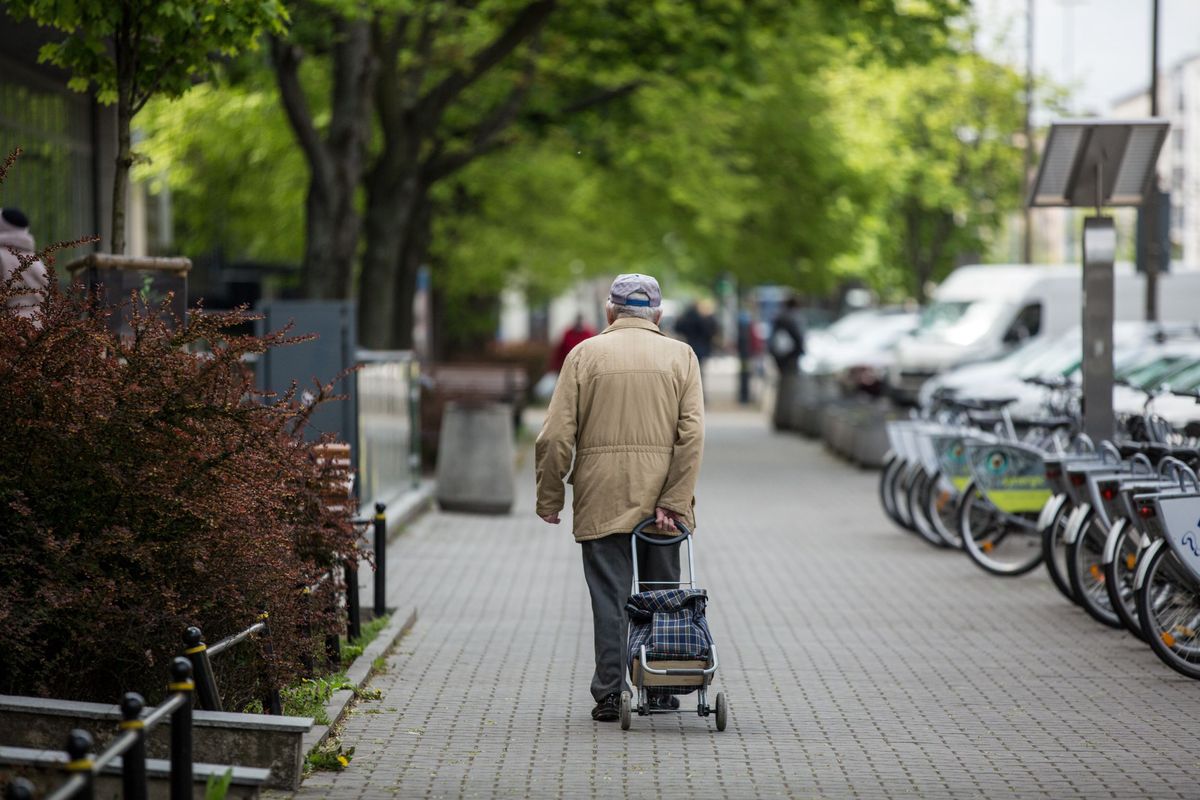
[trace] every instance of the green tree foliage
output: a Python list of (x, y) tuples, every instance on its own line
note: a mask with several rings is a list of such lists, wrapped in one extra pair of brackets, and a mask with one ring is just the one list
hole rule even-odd
[(111, 251), (123, 254), (125, 247), (125, 200), (129, 169), (133, 162), (130, 131), (132, 119), (156, 93), (176, 97), (187, 91), (195, 81), (209, 77), (216, 56), (230, 56), (255, 43), (262, 29), (282, 30), (287, 17), (279, 0), (42, 0), (10, 0), (5, 6), (17, 19), (28, 18), (64, 33), (63, 39), (43, 46), (39, 59), (67, 69), (72, 75), (70, 86), (79, 91), (94, 91), (101, 103), (117, 105), (118, 143), (113, 193)]
[[(956, 2), (848, 4), (811, 0), (762, 5), (757, 18), (740, 13), (736, 4), (715, 3), (708, 17), (674, 3), (640, 5), (618, 15), (609, 3), (558, 5), (535, 34), (458, 92), (434, 127), (388, 127), (381, 119), (399, 96), (402, 117), (500, 35), (528, 3), (498, 2), (465, 9), (437, 4), (379, 6), (370, 18), (373, 40), (392, 30), (396, 67), (381, 66), (371, 110), (376, 122), (357, 195), (366, 221), (364, 250), (383, 247), (370, 231), (372, 214), (392, 238), (378, 258), (396, 281), (379, 283), (361, 270), (358, 294), (399, 329), (409, 324), (395, 315), (407, 302), (397, 281), (420, 263), (430, 263), (446, 327), (474, 340), (494, 329), (496, 299), (505, 286), (521, 286), (534, 301), (558, 292), (578, 277), (635, 268), (702, 285), (729, 271), (746, 283), (777, 282), (821, 294), (848, 276), (868, 278), (877, 287), (910, 293), (983, 245), (1005, 211), (1016, 208), (1019, 158), (1011, 135), (1020, 129), (1019, 82), (1011, 71), (957, 48), (950, 24), (962, 6)], [(258, 65), (230, 85), (202, 90), (149, 113), (147, 150), (176, 186), (192, 246), (206, 250), (224, 239), (233, 255), (293, 259), (305, 232), (298, 211), (305, 187), (282, 115), (267, 113), (265, 105), (276, 92)], [(336, 63), (316, 16), (287, 40), (302, 53), (296, 77), (317, 135), (331, 143)], [(425, 211), (419, 220), (399, 215), (384, 189), (406, 195)], [(406, 241), (401, 220), (415, 221), (422, 238), (399, 265)], [(428, 54), (417, 49), (422, 24), (433, 25)], [(894, 32), (871, 22), (877, 14), (899, 15)], [(184, 181), (174, 178), (179, 163), (189, 164)], [(323, 15), (346, 6), (328, 0)], [(403, 37), (394, 29), (410, 14)], [(586, 37), (589, 25), (607, 32)], [(382, 180), (390, 168), (400, 179)]]
[(304, 239), (304, 195), (308, 180), (307, 165), (287, 125), (273, 82), (261, 71), (242, 81), (202, 84), (178, 100), (156, 99), (149, 103), (137, 121), (144, 138), (139, 147), (140, 160), (133, 172), (135, 179), (146, 181), (153, 191), (169, 188), (172, 197), (175, 246), (192, 257), (213, 253), (230, 262), (243, 260), (295, 264), (302, 259)]
[(875, 188), (870, 213), (864, 217), (864, 264), (878, 285), (898, 285), (921, 300), (927, 283), (939, 279), (964, 260), (978, 260), (987, 251), (991, 236), (1001, 228), (1004, 215), (1019, 208), (1022, 160), (1019, 136), (1023, 125), (1022, 77), (1012, 70), (968, 51), (897, 70), (870, 67), (842, 75), (841, 122), (857, 167)]

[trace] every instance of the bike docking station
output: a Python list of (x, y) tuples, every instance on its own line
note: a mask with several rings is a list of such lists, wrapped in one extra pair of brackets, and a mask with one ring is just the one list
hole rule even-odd
[(1078, 119), (1053, 122), (1028, 203), (1029, 207), (1095, 207), (1095, 216), (1087, 217), (1083, 222), (1082, 323), (1083, 430), (1095, 442), (1111, 439), (1114, 433), (1113, 382), (1114, 265), (1116, 252), (1116, 233), (1112, 217), (1103, 215), (1103, 207), (1140, 206), (1155, 189), (1152, 182), (1158, 157), (1169, 130), (1169, 122), (1159, 119), (1129, 120)]

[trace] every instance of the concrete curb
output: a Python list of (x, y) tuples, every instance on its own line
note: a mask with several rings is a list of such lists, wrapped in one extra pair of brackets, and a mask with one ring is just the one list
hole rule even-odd
[[(346, 671), (348, 680), (357, 688), (362, 689), (374, 672), (373, 661), (384, 654), (417, 622), (418, 613), (415, 607), (404, 613), (398, 609), (388, 624), (357, 659), (353, 661)], [(351, 689), (343, 689), (335, 692), (323, 708), (330, 721), (330, 725), (314, 725), (303, 737), (301, 747), (302, 758), (306, 756), (325, 741), (331, 729), (341, 721), (354, 695)]]

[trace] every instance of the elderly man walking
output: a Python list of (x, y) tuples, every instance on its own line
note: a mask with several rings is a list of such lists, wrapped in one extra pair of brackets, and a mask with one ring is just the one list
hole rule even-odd
[[(699, 366), (692, 348), (661, 333), (661, 289), (653, 277), (637, 274), (620, 275), (611, 287), (607, 310), (608, 327), (602, 333), (575, 346), (564, 362), (536, 448), (537, 514), (547, 523), (558, 524), (565, 497), (564, 479), (573, 485), (573, 533), (581, 546), (585, 576), (591, 596), (595, 643), (595, 671), (590, 690), (597, 703), (591, 714), (598, 722), (618, 719), (620, 693), (625, 687), (625, 646), (627, 630), (624, 609), (632, 584), (631, 530), (644, 518), (655, 516), (659, 530), (674, 534), (677, 520), (694, 527), (694, 491), (701, 464), (703, 444), (703, 402)], [(680, 580), (679, 545), (654, 546), (638, 541), (639, 577), (643, 582)], [(655, 701), (677, 707), (678, 699), (665, 695)]]

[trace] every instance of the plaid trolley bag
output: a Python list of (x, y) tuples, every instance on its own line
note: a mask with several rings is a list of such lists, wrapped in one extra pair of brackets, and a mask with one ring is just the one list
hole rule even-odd
[[(705, 590), (680, 588), (642, 592), (630, 597), (625, 607), (631, 621), (629, 636), (629, 660), (631, 665), (639, 665), (643, 646), (648, 663), (662, 662), (707, 661), (711, 650), (711, 640), (704, 612), (707, 599)], [(649, 687), (650, 694), (689, 694), (697, 688), (697, 684), (661, 685), (655, 684)]]
[[(630, 692), (622, 692), (620, 710), (621, 728), (629, 729), (634, 708), (639, 715), (674, 712), (680, 710), (649, 702), (652, 695), (682, 695), (697, 692), (697, 713), (704, 718), (715, 710), (717, 731), (726, 728), (727, 706), (723, 691), (716, 695), (715, 709), (708, 705), (707, 691), (717, 667), (716, 647), (710, 633), (705, 614), (708, 599), (706, 591), (696, 587), (692, 536), (685, 524), (676, 521), (681, 533), (675, 537), (652, 536), (644, 532), (656, 520), (652, 517), (638, 524), (631, 538), (633, 572), (632, 595), (625, 606), (630, 622), (628, 636), (628, 664), (637, 699), (636, 707)], [(637, 544), (639, 539), (652, 545), (663, 546), (686, 541), (688, 554), (688, 582), (668, 585), (672, 588), (642, 591), (638, 573)]]

